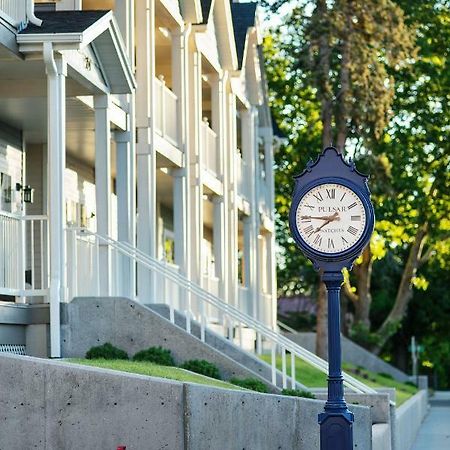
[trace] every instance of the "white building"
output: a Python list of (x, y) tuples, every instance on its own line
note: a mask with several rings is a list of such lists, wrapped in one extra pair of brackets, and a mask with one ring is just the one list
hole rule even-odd
[[(52, 1), (0, 0), (0, 297), (0, 345), (41, 355), (48, 346), (50, 357), (60, 357), (60, 304), (79, 296), (126, 296), (147, 303), (164, 303), (224, 333), (234, 333), (220, 308), (214, 313), (191, 293), (199, 287), (268, 327), (276, 326), (272, 131), (265, 84), (260, 35), (255, 3), (231, 3), (227, 0), (68, 0)], [(48, 337), (46, 320), (37, 318), (46, 309), (38, 304), (50, 304)], [(239, 331), (239, 339), (259, 340), (256, 333)], [(172, 277), (193, 282), (185, 292)], [(31, 190), (35, 193), (32, 204), (27, 202)]]

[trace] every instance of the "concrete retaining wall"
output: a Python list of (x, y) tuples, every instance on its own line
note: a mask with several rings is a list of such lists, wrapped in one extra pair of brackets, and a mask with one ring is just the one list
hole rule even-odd
[[(341, 337), (343, 360), (346, 362), (359, 366), (365, 367), (367, 369), (377, 373), (385, 373), (389, 374), (397, 380), (403, 382), (407, 381), (411, 378), (407, 374), (389, 364), (344, 336)], [(289, 333), (282, 333), (288, 338), (310, 351), (315, 352), (316, 333), (311, 332), (302, 332), (297, 334)]]
[(396, 413), (395, 432), (395, 450), (410, 450), (414, 442), (421, 425), (428, 411), (428, 394), (426, 390), (421, 390), (415, 395), (397, 409)]
[(108, 342), (126, 351), (130, 356), (143, 349), (153, 346), (161, 346), (170, 350), (177, 364), (192, 359), (205, 359), (214, 364), (220, 369), (221, 374), (224, 379), (235, 377), (243, 378), (250, 377), (257, 378), (266, 383), (273, 393), (281, 391), (269, 383), (265, 378), (195, 337), (148, 308), (134, 301), (125, 298), (101, 297), (75, 298), (68, 304), (63, 304), (63, 323), (61, 331), (62, 339), (62, 357), (84, 357), (89, 348)]
[[(317, 450), (319, 446), (319, 428), (316, 415), (324, 408), (321, 401), (215, 388), (76, 365), (34, 358), (9, 355), (0, 355), (0, 370), (3, 379), (0, 388), (0, 424), (1, 448), (16, 450), (36, 448), (56, 450), (78, 448), (101, 449), (113, 449), (125, 444), (128, 450), (156, 449), (185, 450), (232, 450), (241, 449), (274, 450)], [(351, 405), (351, 410), (355, 413), (354, 448), (358, 450), (371, 450), (371, 412), (367, 407)]]

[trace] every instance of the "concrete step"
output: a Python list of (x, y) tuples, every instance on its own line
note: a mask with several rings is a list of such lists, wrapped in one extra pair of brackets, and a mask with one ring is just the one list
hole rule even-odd
[[(260, 359), (252, 353), (243, 349), (229, 340), (209, 329), (205, 329), (205, 342), (209, 345), (260, 376), (267, 382), (271, 383), (272, 379), (272, 370), (270, 365)], [(164, 304), (146, 304), (147, 307), (169, 320), (170, 316), (170, 310), (168, 305)], [(178, 311), (174, 311), (174, 318), (175, 324), (185, 330), (186, 328), (186, 316), (182, 313)], [(201, 333), (201, 325), (197, 322), (191, 319), (191, 331), (193, 335), (200, 339)], [(277, 385), (282, 387), (282, 372), (277, 370)], [(297, 382), (297, 389), (308, 390), (307, 387)], [(291, 380), (288, 376), (288, 387), (291, 387)]]

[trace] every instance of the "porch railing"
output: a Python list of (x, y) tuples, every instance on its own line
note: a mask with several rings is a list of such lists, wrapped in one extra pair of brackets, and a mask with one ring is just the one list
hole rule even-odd
[(217, 177), (221, 177), (221, 166), (218, 142), (217, 134), (210, 128), (208, 120), (204, 118), (201, 124), (201, 144), (203, 164), (204, 168), (209, 171)]
[(0, 211), (0, 294), (20, 297), (39, 296), (46, 295), (49, 284), (48, 278), (49, 274), (48, 265), (48, 232), (47, 217), (42, 215), (21, 216)]
[(0, 0), (0, 15), (9, 23), (13, 26), (18, 28), (21, 24), (25, 24), (27, 20), (27, 2), (33, 0)]
[[(328, 363), (249, 315), (244, 313), (232, 305), (225, 303), (222, 299), (191, 281), (170, 267), (123, 242), (118, 242), (110, 238), (98, 235), (83, 229), (71, 229), (68, 233), (76, 240), (89, 238), (95, 241), (97, 245), (107, 246), (111, 253), (126, 258), (138, 267), (140, 273), (152, 280), (158, 277), (164, 278), (164, 282), (172, 285), (181, 295), (179, 308), (186, 316), (186, 331), (192, 334), (192, 321), (195, 320), (200, 325), (200, 339), (205, 342), (205, 332), (208, 326), (207, 308), (215, 311), (215, 315), (219, 320), (219, 328), (216, 323), (212, 330), (222, 329), (223, 336), (243, 346), (243, 331), (253, 330), (256, 337), (257, 351), (261, 351), (262, 345), (266, 348), (270, 348), (272, 373), (272, 384), (277, 385), (277, 356), (281, 359), (281, 385), (287, 388), (288, 380), (287, 358), (289, 354), (291, 371), (290, 385), (296, 387), (296, 360), (301, 359), (325, 373), (328, 371)], [(375, 393), (375, 391), (349, 375), (344, 373), (344, 385), (357, 392)], [(90, 273), (99, 273), (98, 258), (82, 262)], [(170, 311), (170, 321), (175, 322), (174, 305), (166, 298)], [(68, 261), (68, 273), (73, 270)], [(89, 265), (89, 261), (95, 261), (97, 265)]]
[(157, 133), (159, 134), (173, 145), (179, 148), (178, 131), (178, 101), (177, 96), (166, 86), (163, 76), (154, 79), (155, 87), (155, 128)]

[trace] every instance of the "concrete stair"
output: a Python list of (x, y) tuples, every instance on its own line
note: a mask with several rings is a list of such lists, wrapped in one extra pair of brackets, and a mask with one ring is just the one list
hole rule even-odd
[[(243, 349), (229, 340), (209, 329), (205, 329), (205, 343), (225, 355), (242, 365), (251, 371), (257, 374), (267, 382), (272, 383), (272, 369), (270, 365), (253, 354)], [(146, 304), (146, 306), (169, 321), (170, 315), (170, 310), (168, 305), (164, 304)], [(176, 325), (184, 330), (186, 329), (186, 316), (178, 311), (174, 311), (174, 321)], [(197, 322), (191, 319), (191, 333), (199, 339), (201, 338), (201, 325)], [(282, 375), (281, 371), (277, 370), (277, 386), (282, 386)], [(308, 390), (307, 387), (297, 382), (296, 388), (302, 390)], [(291, 380), (288, 376), (288, 387), (291, 388)]]

